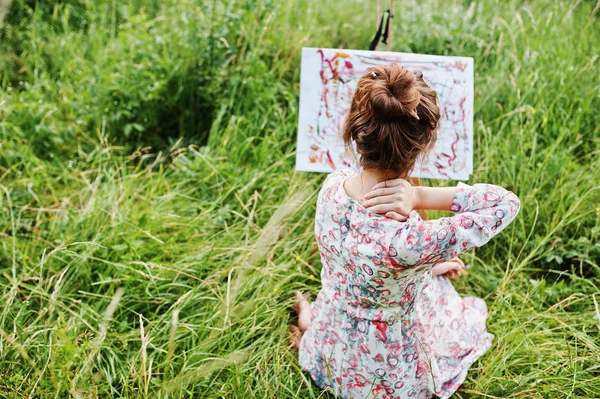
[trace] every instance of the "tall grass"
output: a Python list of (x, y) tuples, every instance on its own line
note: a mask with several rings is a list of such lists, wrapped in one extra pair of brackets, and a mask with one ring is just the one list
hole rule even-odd
[[(304, 46), (367, 48), (375, 27), (375, 5), (367, 2), (135, 0), (115, 1), (70, 0), (41, 2), (14, 0), (0, 30), (0, 356), (0, 397), (144, 397), (315, 398), (323, 395), (297, 365), (295, 352), (287, 346), (287, 325), (293, 322), (291, 293), (298, 288), (315, 295), (321, 262), (313, 252), (314, 201), (324, 175), (294, 172), (300, 48)], [(471, 181), (501, 184), (519, 194), (523, 208), (515, 223), (491, 243), (466, 257), (472, 274), (455, 283), (460, 293), (484, 297), (490, 310), (489, 328), (496, 337), (492, 350), (475, 365), (456, 397), (600, 398), (599, 338), (600, 182), (600, 34), (597, 2), (523, 1), (476, 2), (398, 1), (394, 21), (394, 51), (473, 56), (476, 64), (475, 169)], [(434, 186), (453, 182), (424, 181)]]

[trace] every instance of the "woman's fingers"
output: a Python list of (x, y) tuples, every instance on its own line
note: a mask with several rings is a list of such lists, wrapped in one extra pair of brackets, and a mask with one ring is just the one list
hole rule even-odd
[(393, 219), (397, 221), (402, 222), (406, 221), (408, 218), (408, 216), (404, 216), (399, 214), (400, 213), (395, 212), (391, 211), (393, 212), (388, 212), (384, 215), (387, 217), (391, 219)]
[(371, 212), (383, 215), (389, 212), (393, 212), (397, 211), (393, 203), (390, 203), (386, 204), (377, 205), (371, 206), (366, 208)]
[(443, 275), (447, 273), (451, 270), (453, 266), (453, 262), (443, 262), (434, 266), (433, 270), (434, 268), (435, 275)]
[(363, 206), (368, 208), (368, 207), (376, 205), (387, 204), (391, 204), (396, 202), (394, 196), (390, 195), (386, 196), (380, 196), (373, 198), (367, 200), (363, 202)]
[(454, 270), (450, 270), (446, 275), (447, 276), (450, 278), (455, 279), (453, 278), (459, 277), (465, 273), (462, 269), (452, 269)]
[(381, 196), (388, 195), (396, 193), (398, 189), (394, 187), (385, 187), (383, 188), (373, 189), (367, 193), (365, 194), (364, 199), (368, 199)]
[(455, 261), (451, 263), (455, 263), (454, 264), (453, 270), (455, 271), (459, 271), (462, 270), (463, 266), (458, 262)]
[(404, 182), (407, 182), (403, 179), (392, 179), (394, 180), (389, 180), (382, 182), (379, 183), (374, 186), (372, 190), (389, 187), (395, 187), (400, 185)]
[[(405, 221), (408, 217), (408, 213), (410, 213), (410, 192), (405, 190), (407, 187), (411, 187), (407, 181), (402, 179), (394, 179), (379, 183), (373, 187), (371, 191), (365, 194), (361, 204), (370, 211), (379, 214), (385, 214), (389, 212), (395, 212), (396, 215), (389, 217), (399, 221)], [(406, 211), (407, 215), (403, 215)]]
[(453, 279), (462, 275), (466, 273), (464, 269), (465, 267), (463, 262), (457, 258), (447, 261), (436, 264), (433, 269), (432, 276), (442, 275), (447, 278)]

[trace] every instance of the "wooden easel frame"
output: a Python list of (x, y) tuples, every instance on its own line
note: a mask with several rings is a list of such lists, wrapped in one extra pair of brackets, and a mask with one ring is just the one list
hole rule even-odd
[[(393, 29), (394, 5), (395, 0), (389, 0), (389, 6), (390, 18), (391, 20), (389, 24), (389, 28), (387, 42), (387, 51), (391, 51), (392, 47)], [(378, 0), (377, 17), (377, 24), (379, 24), (383, 15), (383, 11), (382, 0)], [(380, 44), (378, 43), (375, 50), (378, 50)], [(376, 24), (376, 31), (378, 27)]]

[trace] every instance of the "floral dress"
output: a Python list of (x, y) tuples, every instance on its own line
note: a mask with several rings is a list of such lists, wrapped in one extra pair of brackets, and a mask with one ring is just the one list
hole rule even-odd
[(487, 308), (483, 299), (472, 297), (461, 298), (448, 279), (442, 276), (432, 277), (432, 268), (435, 264), (458, 256), (469, 250), (483, 245), (500, 232), (516, 217), (520, 207), (519, 199), (512, 193), (496, 185), (458, 183), (451, 210), (456, 215), (435, 220), (424, 220), (413, 210), (405, 222), (399, 222), (369, 211), (347, 195), (342, 183), (355, 172), (344, 170), (332, 173), (326, 180), (318, 196), (315, 232), (322, 259), (322, 289), (312, 305), (312, 324), (302, 337), (299, 350), (299, 363), (312, 377), (317, 384), (343, 398), (430, 398), (434, 394), (442, 398), (449, 398), (463, 382), (471, 365), (490, 348), (494, 336), (486, 331)]

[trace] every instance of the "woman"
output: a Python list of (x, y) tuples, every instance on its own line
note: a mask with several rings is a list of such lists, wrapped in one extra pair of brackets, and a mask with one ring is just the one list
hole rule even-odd
[[(310, 304), (297, 292), (299, 317), (299, 362), (318, 385), (346, 398), (429, 398), (434, 394), (442, 398), (449, 398), (463, 382), (470, 366), (490, 348), (494, 336), (486, 331), (487, 308), (482, 299), (470, 297), (460, 298), (447, 277), (459, 276), (464, 264), (456, 258), (469, 250), (483, 245), (500, 232), (516, 217), (520, 206), (519, 200), (513, 193), (494, 185), (480, 184), (441, 188), (413, 187), (406, 179), (419, 157), (428, 151), (435, 142), (440, 113), (435, 93), (423, 80), (422, 74), (409, 71), (396, 64), (375, 67), (365, 73), (359, 81), (344, 130), (345, 145), (354, 145), (359, 156), (361, 171), (343, 170), (332, 173), (326, 180), (318, 196), (315, 230), (323, 267), (321, 272), (322, 288), (315, 302)], [(435, 220), (423, 220), (415, 210), (449, 210), (456, 215)]]

